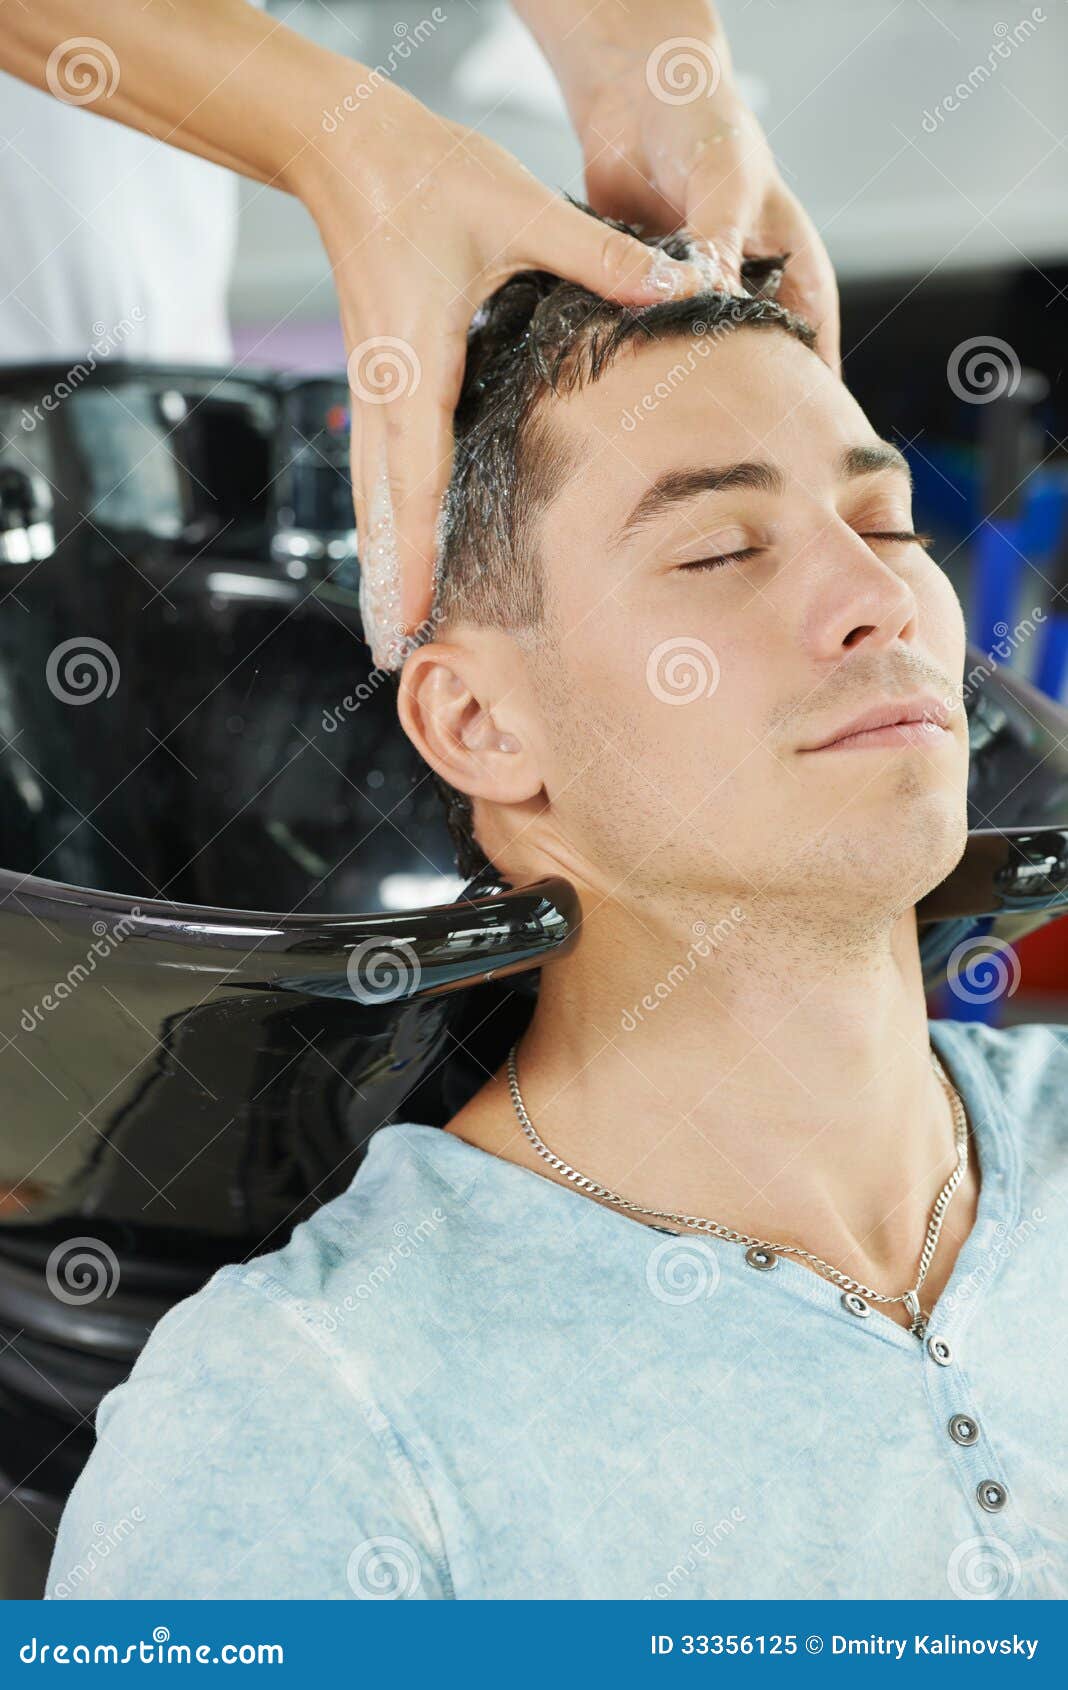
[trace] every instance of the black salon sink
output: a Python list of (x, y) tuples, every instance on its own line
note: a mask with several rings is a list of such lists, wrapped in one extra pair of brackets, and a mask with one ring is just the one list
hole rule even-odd
[(457, 878), (437, 791), (397, 724), (393, 686), (372, 665), (362, 633), (347, 464), (347, 393), (343, 382), (129, 366), (97, 370), (50, 407), (65, 372), (38, 366), (0, 375), (0, 852), (0, 1467), (46, 1496), (62, 1496), (89, 1450), (94, 1403), (127, 1371), (158, 1315), (221, 1265), (278, 1245), (304, 1216), (350, 1183), (371, 1132), (408, 1111), (442, 1122), (483, 1082), (499, 1042), (530, 1015), (535, 974), (513, 990), (509, 980), (569, 940), (577, 913), (571, 887), (555, 881), (516, 891)]

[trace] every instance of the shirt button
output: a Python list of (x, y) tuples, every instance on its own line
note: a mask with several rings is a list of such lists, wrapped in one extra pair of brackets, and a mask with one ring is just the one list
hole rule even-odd
[(745, 1259), (750, 1266), (762, 1270), (770, 1270), (776, 1267), (778, 1263), (778, 1256), (773, 1252), (761, 1246), (755, 1245), (746, 1250)]
[(977, 1442), (979, 1437), (979, 1428), (977, 1422), (967, 1415), (956, 1414), (949, 1419), (948, 1426), (949, 1434), (953, 1440), (962, 1445), (969, 1446)]
[(842, 1294), (841, 1301), (846, 1310), (857, 1317), (868, 1317), (871, 1311), (870, 1306), (862, 1296), (855, 1292), (847, 1291)]
[(981, 1506), (988, 1511), (993, 1512), (1000, 1511), (1006, 1504), (1008, 1497), (1007, 1489), (997, 1481), (987, 1480), (981, 1482), (977, 1488), (977, 1497)]
[(927, 1346), (928, 1352), (934, 1361), (940, 1365), (945, 1366), (949, 1365), (953, 1359), (951, 1347), (946, 1339), (932, 1336), (927, 1338)]

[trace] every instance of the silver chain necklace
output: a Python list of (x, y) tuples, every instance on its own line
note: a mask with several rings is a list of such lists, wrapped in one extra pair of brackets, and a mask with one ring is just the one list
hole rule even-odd
[(935, 1071), (949, 1098), (954, 1118), (957, 1165), (935, 1200), (914, 1287), (895, 1297), (881, 1294), (799, 1246), (758, 1239), (704, 1218), (651, 1208), (625, 1198), (574, 1169), (548, 1148), (538, 1135), (525, 1108), (519, 1088), (517, 1070), (518, 1038), (508, 1053), (509, 1088), (517, 1118), (533, 1148), (558, 1172), (576, 1187), (625, 1211), (674, 1222), (689, 1229), (711, 1233), (725, 1240), (748, 1246), (746, 1259), (754, 1268), (773, 1268), (779, 1254), (795, 1253), (815, 1265), (845, 1290), (877, 1303), (904, 1303), (911, 1317), (910, 1332), (923, 1341), (931, 1315), (920, 1307), (919, 1294), (934, 1255), (946, 1210), (968, 1166), (968, 1125), (963, 1105), (933, 1046), (930, 1052)]

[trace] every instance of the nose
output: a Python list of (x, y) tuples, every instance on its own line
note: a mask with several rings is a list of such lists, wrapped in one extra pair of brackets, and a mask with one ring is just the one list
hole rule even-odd
[(865, 642), (874, 649), (915, 640), (918, 633), (918, 603), (910, 581), (874, 551), (864, 539), (843, 523), (829, 547), (825, 529), (820, 540), (821, 567), (807, 575), (809, 594), (803, 622), (804, 640), (814, 658), (833, 659)]

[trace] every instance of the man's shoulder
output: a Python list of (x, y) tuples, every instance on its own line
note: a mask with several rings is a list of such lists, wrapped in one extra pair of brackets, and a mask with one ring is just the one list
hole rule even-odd
[(1014, 1094), (1038, 1100), (1063, 1094), (1064, 1079), (1068, 1074), (1068, 1024), (1038, 1021), (1018, 1023), (1006, 1026), (991, 1026), (982, 1022), (954, 1021), (946, 1024), (955, 1042), (971, 1052), (1000, 1086), (1012, 1086)]
[(1036, 1021), (996, 1027), (980, 1022), (942, 1022), (947, 1058), (965, 1066), (960, 1077), (980, 1076), (993, 1091), (1015, 1136), (1026, 1140), (1031, 1151), (1038, 1152), (1043, 1144), (1056, 1159), (1068, 1157), (1068, 1025)]
[(237, 1349), (283, 1358), (311, 1347), (328, 1366), (342, 1366), (354, 1387), (361, 1362), (376, 1370), (424, 1348), (449, 1322), (451, 1305), (460, 1301), (468, 1278), (463, 1262), (479, 1251), (480, 1221), (468, 1206), (479, 1172), (452, 1137), (426, 1126), (406, 1123), (379, 1129), (351, 1185), (298, 1224), (283, 1247), (219, 1268), (199, 1290), (170, 1309), (156, 1326), (139, 1365), (141, 1375), (154, 1364), (170, 1371), (200, 1371), (217, 1363), (232, 1370)]
[[(353, 1582), (354, 1546), (401, 1542), (418, 1563), (422, 1595), (450, 1595), (447, 1560), (423, 1473), (418, 1423), (407, 1405), (421, 1382), (441, 1374), (434, 1338), (448, 1329), (441, 1300), (449, 1293), (441, 1250), (454, 1251), (470, 1177), (445, 1146), (437, 1158), (426, 1126), (405, 1138), (402, 1130), (382, 1129), (350, 1188), (298, 1225), (284, 1247), (217, 1270), (198, 1291), (174, 1305), (157, 1322), (127, 1379), (103, 1396), (96, 1416), (97, 1444), (65, 1510), (50, 1574), (50, 1595), (294, 1596), (367, 1594)], [(94, 1552), (94, 1520), (120, 1517), (126, 1534), (111, 1554)]]
[(470, 1280), (471, 1262), (485, 1253), (485, 1218), (470, 1198), (481, 1175), (476, 1152), (438, 1129), (408, 1122), (377, 1131), (351, 1185), (296, 1225), (285, 1245), (220, 1271), (212, 1282), (216, 1297), (260, 1301), (259, 1318), (307, 1339), (337, 1363), (357, 1364), (361, 1356), (380, 1367), (421, 1346), (420, 1340), (459, 1317), (456, 1306)]
[(242, 1273), (246, 1283), (284, 1285), (292, 1294), (326, 1305), (339, 1297), (371, 1306), (376, 1300), (387, 1306), (426, 1298), (446, 1277), (447, 1265), (475, 1245), (481, 1219), (469, 1200), (481, 1174), (477, 1153), (438, 1129), (412, 1122), (381, 1128), (371, 1139), (366, 1157), (351, 1185), (296, 1227), (285, 1247), (249, 1261)]

